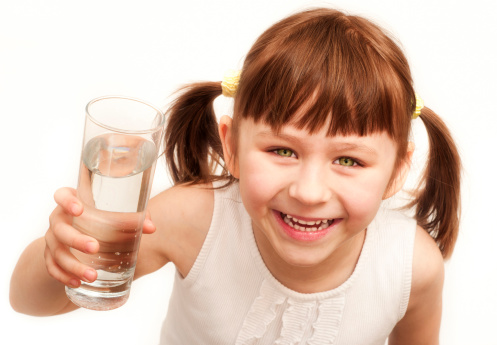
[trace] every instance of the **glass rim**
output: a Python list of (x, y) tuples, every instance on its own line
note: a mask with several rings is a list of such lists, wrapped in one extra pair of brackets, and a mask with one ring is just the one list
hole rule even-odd
[[(137, 98), (125, 96), (115, 95), (104, 96), (98, 97), (89, 101), (85, 108), (86, 116), (94, 123), (101, 127), (114, 132), (126, 134), (147, 134), (155, 132), (161, 129), (165, 122), (165, 115), (163, 111), (151, 104), (147, 102)], [(89, 109), (91, 105), (97, 102), (106, 99), (120, 99), (133, 101), (141, 103), (155, 110), (159, 114), (161, 115), (161, 119), (160, 123), (156, 126), (152, 128), (148, 129), (136, 130), (129, 130), (111, 126), (104, 123), (98, 120), (91, 114)]]

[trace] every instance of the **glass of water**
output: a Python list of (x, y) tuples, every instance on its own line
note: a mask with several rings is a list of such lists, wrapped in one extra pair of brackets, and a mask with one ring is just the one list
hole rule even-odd
[(118, 96), (108, 96), (95, 99), (89, 102), (86, 108), (86, 118), (78, 184), (78, 197), (84, 205), (84, 211), (82, 215), (73, 219), (73, 226), (81, 232), (98, 240), (100, 246), (98, 254), (88, 254), (72, 249), (73, 255), (82, 262), (96, 269), (99, 277), (92, 283), (83, 282), (79, 288), (66, 288), (66, 294), (72, 302), (81, 307), (97, 310), (110, 310), (123, 305), (128, 299), (135, 268), (139, 244), (157, 158), (161, 144), (165, 119), (164, 114), (158, 109), (147, 103), (137, 99)]

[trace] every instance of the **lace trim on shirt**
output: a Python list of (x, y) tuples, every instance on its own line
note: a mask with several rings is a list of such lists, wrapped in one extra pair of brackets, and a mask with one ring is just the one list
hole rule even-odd
[(333, 344), (335, 339), (337, 336), (345, 304), (345, 296), (344, 295), (324, 300), (319, 303), (318, 315), (318, 319), (313, 325), (314, 333), (311, 339), (309, 340), (308, 345), (316, 345)]
[(307, 342), (308, 345), (332, 345), (337, 335), (345, 303), (345, 295), (340, 295), (322, 300), (303, 301), (287, 297), (265, 279), (264, 279), (258, 296), (254, 301), (237, 338), (236, 345), (250, 345), (255, 343), (264, 336), (269, 326), (275, 319), (277, 314), (276, 310), (279, 306), (286, 305), (282, 317), (282, 326), (280, 334), (274, 344), (280, 345), (291, 345), (300, 344), (304, 338), (304, 334), (310, 326), (312, 334)]
[(254, 301), (241, 329), (236, 342), (237, 345), (251, 344), (251, 340), (260, 339), (265, 334), (267, 327), (274, 319), (276, 315), (276, 307), (285, 301), (285, 296), (264, 281), (262, 285), (258, 296)]

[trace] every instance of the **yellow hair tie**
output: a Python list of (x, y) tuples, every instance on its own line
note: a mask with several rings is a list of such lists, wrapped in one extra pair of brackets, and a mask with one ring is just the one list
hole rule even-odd
[(228, 70), (225, 74), (223, 79), (221, 83), (223, 95), (227, 97), (234, 97), (236, 93), (240, 78), (241, 71), (239, 70)]
[(422, 108), (423, 110), (424, 104), (424, 103), (422, 99), (416, 94), (415, 95), (416, 101), (416, 105), (415, 110), (412, 116), (412, 119), (416, 119), (421, 113)]

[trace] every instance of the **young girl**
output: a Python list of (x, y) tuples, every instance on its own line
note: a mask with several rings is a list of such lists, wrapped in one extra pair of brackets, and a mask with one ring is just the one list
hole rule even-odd
[[(365, 19), (329, 9), (316, 9), (289, 16), (263, 33), (247, 55), (239, 79), (194, 84), (186, 87), (170, 109), (166, 138), (166, 156), (175, 185), (152, 199), (149, 204), (150, 216), (144, 225), (135, 278), (154, 272), (170, 261), (178, 268), (162, 334), (162, 344), (384, 344), (387, 337), (390, 344), (437, 344), (441, 315), (444, 258), (451, 256), (458, 230), (460, 160), (445, 124), (415, 96), (408, 64), (401, 50), (381, 29)], [(84, 211), (73, 189), (66, 188), (56, 191), (57, 208), (53, 211), (46, 237), (33, 242), (22, 255), (12, 277), (11, 302), (17, 311), (35, 315), (50, 315), (68, 312), (76, 308), (65, 296), (64, 285), (75, 287), (82, 281), (95, 281), (96, 271), (75, 260), (68, 248), (96, 254), (100, 243), (71, 227), (72, 219)], [(431, 145), (423, 178), (408, 208), (414, 208), (414, 220), (381, 203), (401, 190), (408, 173), (414, 147), (409, 141), (411, 122), (418, 116), (426, 126)], [(223, 116), (217, 124), (212, 101), (222, 93), (235, 97), (233, 118)]]

